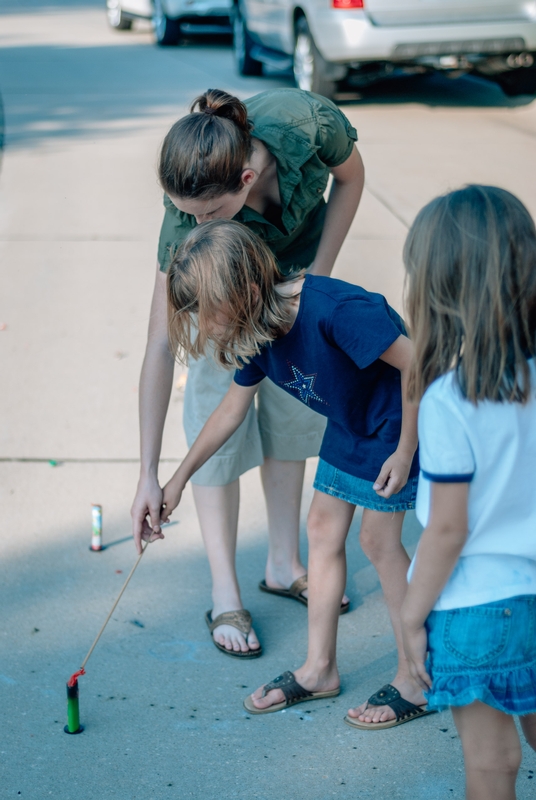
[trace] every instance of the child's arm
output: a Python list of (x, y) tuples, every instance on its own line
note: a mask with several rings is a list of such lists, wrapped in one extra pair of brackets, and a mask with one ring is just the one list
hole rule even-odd
[(427, 638), (424, 623), (454, 569), (467, 538), (468, 526), (467, 514), (469, 483), (432, 483), (430, 520), (420, 540), (413, 574), (401, 612), (403, 640), (411, 674), (425, 690), (431, 686), (431, 679), (425, 669), (425, 659), (427, 648)]
[(172, 512), (179, 504), (184, 487), (191, 476), (195, 472), (227, 441), (243, 422), (256, 392), (259, 384), (249, 387), (240, 386), (233, 381), (222, 401), (208, 419), (193, 445), (179, 467), (163, 489), (163, 509), (161, 513), (162, 521), (168, 521)]
[(409, 371), (413, 356), (413, 346), (410, 340), (404, 335), (400, 335), (395, 341), (379, 358), (399, 370), (401, 375), (402, 411), (402, 421), (400, 439), (395, 453), (385, 461), (373, 487), (377, 494), (383, 497), (388, 498), (402, 489), (406, 483), (418, 442), (417, 427), (418, 405), (407, 400), (407, 390)]

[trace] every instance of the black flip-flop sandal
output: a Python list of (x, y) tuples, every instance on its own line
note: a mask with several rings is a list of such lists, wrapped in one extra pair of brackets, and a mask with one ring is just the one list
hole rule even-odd
[(350, 717), (347, 714), (344, 718), (345, 723), (354, 728), (361, 730), (382, 730), (400, 725), (422, 716), (433, 714), (438, 712), (414, 704), (402, 698), (398, 690), (390, 684), (387, 684), (369, 698), (367, 704), (373, 706), (378, 706), (387, 705), (396, 713), (396, 719), (377, 723), (366, 723)]
[[(302, 595), (302, 592), (308, 588), (307, 573), (294, 581), (289, 589), (284, 589), (269, 587), (264, 579), (259, 582), (259, 588), (261, 591), (296, 600), (308, 607), (308, 599)], [(345, 603), (341, 603), (340, 616), (349, 610), (350, 603), (349, 601)]]
[(219, 625), (229, 625), (237, 629), (245, 636), (246, 640), (252, 627), (252, 618), (250, 612), (244, 609), (228, 612), (224, 612), (218, 616), (213, 620), (211, 611), (207, 611), (205, 615), (205, 620), (211, 634), (212, 640), (214, 644), (219, 650), (228, 655), (239, 658), (256, 658), (262, 655), (262, 646), (255, 650), (241, 651), (230, 650), (213, 639), (213, 632)]
[(273, 705), (264, 709), (259, 709), (254, 705), (250, 695), (243, 702), (244, 707), (250, 714), (263, 714), (272, 713), (289, 707), (295, 704), (312, 700), (328, 698), (334, 697), (340, 695), (340, 688), (325, 692), (311, 692), (307, 690), (297, 682), (293, 673), (288, 670), (264, 686), (262, 696), (265, 697), (268, 692), (274, 689), (281, 689), (285, 697), (285, 701)]

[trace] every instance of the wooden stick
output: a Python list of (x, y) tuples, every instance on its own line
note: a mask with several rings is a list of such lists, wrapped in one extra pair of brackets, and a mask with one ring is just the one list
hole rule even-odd
[(90, 649), (82, 663), (80, 669), (83, 670), (101, 636), (109, 621), (123, 594), (143, 555), (148, 546), (149, 542), (146, 542), (141, 553), (138, 557), (120, 592), (107, 617), (95, 639)]

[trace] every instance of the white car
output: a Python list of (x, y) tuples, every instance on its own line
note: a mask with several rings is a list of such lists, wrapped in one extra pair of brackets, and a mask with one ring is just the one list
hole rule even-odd
[(234, 0), (234, 45), (237, 68), (241, 75), (261, 75), (263, 64), (283, 69), (292, 67), (296, 83), (300, 88), (330, 97), (345, 87), (359, 88), (394, 74), (408, 74), (439, 70), (455, 76), (471, 73), (497, 81), (508, 95), (536, 93), (536, 0)]
[(191, 33), (208, 33), (219, 34), (231, 32), (230, 15), (232, 11), (232, 0), (106, 0), (108, 23), (117, 30), (129, 30), (136, 18), (152, 20), (156, 43), (165, 46), (178, 44), (183, 35)]

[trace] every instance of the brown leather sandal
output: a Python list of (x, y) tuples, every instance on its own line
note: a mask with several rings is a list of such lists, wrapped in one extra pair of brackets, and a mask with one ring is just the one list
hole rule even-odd
[(212, 610), (207, 611), (205, 615), (205, 620), (211, 634), (214, 645), (221, 651), (230, 656), (241, 658), (258, 658), (262, 653), (262, 646), (255, 650), (251, 649), (246, 652), (230, 650), (213, 639), (212, 633), (219, 625), (229, 625), (240, 631), (246, 639), (252, 627), (252, 618), (250, 612), (244, 609), (240, 609), (228, 612), (224, 612), (212, 620)]
[[(289, 589), (284, 589), (269, 587), (263, 579), (259, 584), (259, 589), (265, 592), (296, 600), (308, 607), (308, 598), (304, 597), (302, 593), (304, 591), (308, 588), (308, 576), (305, 574), (294, 581)], [(347, 612), (350, 606), (350, 602), (349, 601), (345, 603), (341, 603), (340, 614), (341, 615)]]
[(272, 713), (289, 707), (295, 704), (311, 700), (335, 697), (340, 694), (340, 688), (325, 692), (311, 692), (307, 690), (297, 682), (293, 673), (288, 670), (264, 686), (262, 696), (265, 697), (268, 692), (274, 689), (281, 689), (285, 697), (285, 701), (273, 705), (264, 709), (257, 708), (254, 704), (251, 695), (246, 698), (243, 703), (245, 709), (252, 714), (263, 714)]

